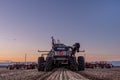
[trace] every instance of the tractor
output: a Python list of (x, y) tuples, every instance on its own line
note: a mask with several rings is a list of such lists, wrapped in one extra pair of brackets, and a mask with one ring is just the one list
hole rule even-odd
[[(84, 50), (82, 51), (79, 50), (80, 46), (80, 44), (78, 43), (76, 43), (72, 46), (67, 46), (64, 44), (60, 43), (60, 41), (59, 41), (56, 43), (55, 39), (52, 37), (51, 36), (52, 40), (52, 49), (49, 51), (42, 51), (38, 50), (38, 52), (47, 52), (47, 54), (42, 54), (41, 57), (38, 57), (38, 71), (50, 71), (55, 68), (61, 67), (65, 67), (70, 69), (71, 70), (76, 71), (80, 71), (85, 70), (85, 60), (83, 56), (78, 56), (78, 57), (77, 59), (75, 55), (77, 51), (78, 52), (85, 52)], [(44, 55), (48, 55), (47, 56), (45, 60)]]

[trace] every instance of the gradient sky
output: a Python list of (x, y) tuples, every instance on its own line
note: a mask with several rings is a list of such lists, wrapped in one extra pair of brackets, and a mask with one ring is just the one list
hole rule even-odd
[[(86, 53), (86, 59), (87, 61), (98, 60), (120, 60), (120, 1), (118, 0), (0, 0), (0, 60), (25, 61), (24, 60), (24, 55), (27, 54), (27, 60), (30, 61), (36, 61), (38, 56), (40, 55), (37, 51), (38, 49), (43, 50), (50, 50), (51, 48), (51, 36), (55, 36), (55, 39), (60, 39), (61, 42), (66, 44), (68, 45), (72, 45), (76, 42), (80, 42), (81, 44), (81, 50), (84, 49), (86, 50), (85, 55)], [(80, 53), (83, 54), (85, 53)]]

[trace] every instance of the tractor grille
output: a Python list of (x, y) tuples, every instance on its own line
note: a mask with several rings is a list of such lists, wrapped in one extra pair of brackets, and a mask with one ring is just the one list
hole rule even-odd
[(67, 51), (55, 51), (54, 56), (67, 56), (67, 54), (68, 56)]

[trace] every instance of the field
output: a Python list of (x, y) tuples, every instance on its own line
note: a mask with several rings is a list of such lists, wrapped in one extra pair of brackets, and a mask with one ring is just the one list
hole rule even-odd
[(86, 69), (85, 71), (79, 72), (80, 74), (86, 77), (91, 79), (92, 80), (120, 80), (120, 67), (115, 67), (117, 68), (105, 69)]
[(64, 68), (61, 68), (55, 69), (49, 72), (38, 72), (37, 69), (31, 70), (9, 70), (5, 68), (0, 68), (0, 80), (120, 80), (120, 67), (116, 67), (118, 68), (104, 69), (87, 69), (84, 71), (74, 72)]

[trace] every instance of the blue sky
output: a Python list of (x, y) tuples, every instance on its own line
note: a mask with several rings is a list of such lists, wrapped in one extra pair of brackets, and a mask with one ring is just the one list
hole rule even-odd
[[(119, 37), (120, 31), (120, 1), (118, 0), (87, 0), (16, 0), (0, 0), (0, 46), (1, 52), (0, 50), (0, 55), (6, 54), (7, 55), (14, 55), (18, 56), (21, 55), (21, 56), (26, 53), (36, 53), (38, 49), (46, 50), (50, 50), (51, 46), (50, 37), (53, 36), (57, 39), (59, 39), (64, 43), (68, 45), (72, 45), (76, 42), (80, 42), (81, 44), (81, 48), (86, 50), (86, 55), (91, 56), (102, 56), (109, 57), (108, 60), (111, 59), (116, 60), (120, 60), (120, 35)], [(4, 57), (5, 59), (10, 57)]]

